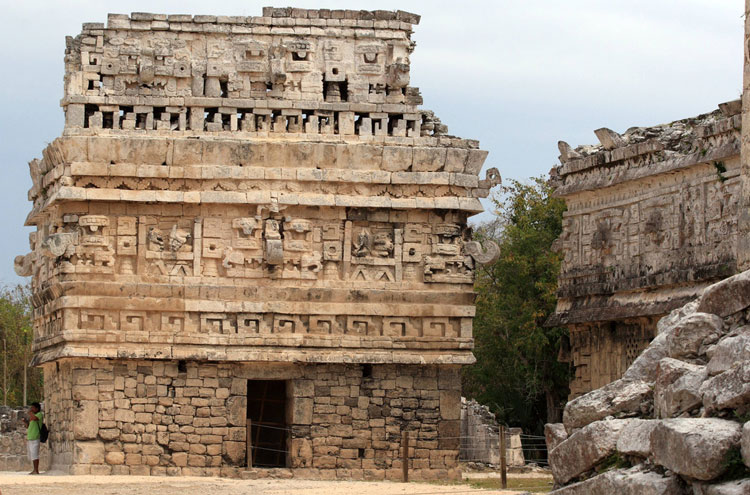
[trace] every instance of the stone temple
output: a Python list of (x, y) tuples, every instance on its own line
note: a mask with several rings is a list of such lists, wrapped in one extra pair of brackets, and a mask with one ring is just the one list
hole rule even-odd
[[(294, 475), (380, 479), (401, 477), (401, 432), (411, 433), (410, 476), (427, 480), (458, 476), (461, 366), (472, 363), (473, 273), (478, 263), (492, 262), (498, 247), (471, 242), (466, 218), (483, 210), (479, 202), (500, 179), (495, 168), (477, 178), (487, 154), (475, 141), (452, 137), (432, 112), (420, 109), (420, 92), (409, 84), (412, 27), (420, 17), (406, 12), (280, 9), (265, 8), (260, 18), (146, 14), (110, 15), (107, 24), (87, 23), (78, 37), (67, 39), (65, 57), (64, 132), (30, 163), (33, 207), (26, 223), (37, 228), (30, 236), (31, 253), (16, 259), (17, 273), (32, 277), (34, 316), (34, 364), (43, 367), (53, 467), (75, 473), (237, 475), (248, 466), (291, 468)], [(248, 457), (248, 424), (252, 448)]]
[(694, 299), (709, 285), (737, 272), (738, 216), (741, 192), (740, 155), (742, 116), (740, 99), (722, 104), (714, 112), (660, 126), (631, 128), (622, 135), (604, 127), (595, 131), (600, 144), (573, 149), (565, 142), (559, 142), (561, 164), (550, 172), (556, 196), (566, 199), (567, 209), (563, 221), (563, 232), (556, 244), (563, 258), (559, 282), (557, 309), (547, 324), (567, 326), (569, 330), (569, 346), (562, 351), (561, 359), (572, 363), (575, 372), (571, 385), (571, 398), (618, 380), (656, 335), (657, 321), (666, 314)]

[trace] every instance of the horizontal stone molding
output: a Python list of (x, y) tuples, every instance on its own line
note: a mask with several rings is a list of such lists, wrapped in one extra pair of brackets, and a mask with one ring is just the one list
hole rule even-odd
[(605, 174), (601, 174), (594, 178), (588, 177), (584, 180), (578, 181), (567, 179), (555, 188), (554, 196), (565, 197), (586, 191), (592, 191), (624, 183), (658, 175), (672, 173), (703, 163), (719, 160), (723, 160), (738, 155), (740, 150), (739, 138), (718, 147), (709, 149), (705, 153), (700, 151), (683, 156), (665, 159), (645, 166), (632, 168), (623, 165), (623, 170), (617, 170), (615, 174), (611, 169)]
[(360, 351), (349, 349), (302, 350), (304, 349), (236, 347), (217, 347), (213, 348), (199, 345), (171, 346), (161, 344), (151, 345), (147, 343), (111, 344), (71, 343), (37, 351), (30, 365), (35, 366), (52, 361), (67, 358), (101, 358), (187, 360), (251, 363), (336, 363), (413, 364), (417, 365), (430, 364), (465, 365), (473, 364), (476, 360), (469, 348), (460, 354), (454, 351), (406, 350), (386, 350), (368, 349)]

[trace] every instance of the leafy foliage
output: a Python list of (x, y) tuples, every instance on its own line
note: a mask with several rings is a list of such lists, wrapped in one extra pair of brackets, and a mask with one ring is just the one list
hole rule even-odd
[(562, 215), (566, 207), (561, 199), (551, 197), (551, 190), (544, 177), (537, 177), (526, 183), (513, 181), (493, 200), (497, 209), (496, 218), (476, 229), (475, 239), (492, 239), (500, 245), (501, 255), (496, 263), (478, 270), (475, 286), (477, 293), (477, 313), (474, 321), (475, 355), (478, 362), (464, 372), (464, 389), (466, 394), (489, 406), (501, 421), (513, 426), (522, 426), (526, 432), (542, 432), (544, 423), (559, 421), (562, 405), (568, 393), (569, 367), (557, 361), (559, 347), (566, 330), (562, 328), (547, 328), (543, 325), (556, 306), (557, 277), (560, 267), (559, 257), (552, 249), (552, 245), (562, 231)]
[(31, 322), (31, 309), (29, 288), (21, 285), (14, 287), (6, 287), (0, 288), (0, 405), (5, 398), (3, 366), (7, 366), (7, 405), (23, 405), (23, 397), (24, 371), (26, 371), (27, 389), (27, 403), (41, 400), (43, 393), (43, 383), (41, 370), (37, 368), (26, 368), (32, 356), (31, 348), (33, 337)]
[(615, 452), (599, 463), (595, 469), (597, 474), (612, 470), (621, 469), (626, 469), (632, 467), (632, 463), (625, 457), (618, 452)]
[(740, 447), (737, 447), (730, 450), (725, 461), (725, 471), (718, 481), (722, 482), (742, 479), (750, 477), (750, 469), (744, 463), (742, 456)]

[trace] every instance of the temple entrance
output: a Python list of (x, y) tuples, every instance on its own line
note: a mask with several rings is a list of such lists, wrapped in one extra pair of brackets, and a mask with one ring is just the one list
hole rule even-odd
[(286, 382), (281, 380), (248, 380), (247, 411), (247, 417), (251, 426), (251, 457), (253, 467), (287, 467), (287, 451), (286, 404)]

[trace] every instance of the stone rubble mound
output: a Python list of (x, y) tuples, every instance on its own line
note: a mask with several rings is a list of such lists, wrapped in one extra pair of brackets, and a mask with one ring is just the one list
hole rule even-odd
[(547, 424), (545, 430), (551, 467), (558, 495), (636, 494), (641, 495), (750, 495), (750, 271), (746, 271), (707, 288), (698, 299), (672, 312), (659, 322), (657, 336), (620, 379), (569, 402), (564, 411), (562, 424)]

